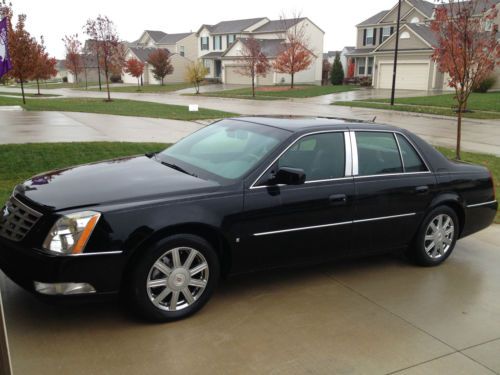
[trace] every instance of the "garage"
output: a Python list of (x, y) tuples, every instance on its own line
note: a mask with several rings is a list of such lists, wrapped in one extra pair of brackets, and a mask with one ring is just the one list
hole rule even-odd
[(274, 85), (274, 72), (269, 72), (265, 75), (267, 76), (260, 76), (257, 78), (257, 82), (259, 86), (265, 86)]
[(225, 83), (228, 84), (242, 84), (251, 85), (251, 78), (247, 76), (240, 74), (239, 69), (241, 69), (237, 66), (226, 66), (225, 69)]
[[(398, 63), (397, 67), (396, 86), (397, 89), (419, 90), (428, 90), (429, 74), (429, 63)], [(378, 88), (385, 89), (391, 89), (392, 83), (393, 64), (387, 63), (380, 63), (379, 68), (379, 73)]]

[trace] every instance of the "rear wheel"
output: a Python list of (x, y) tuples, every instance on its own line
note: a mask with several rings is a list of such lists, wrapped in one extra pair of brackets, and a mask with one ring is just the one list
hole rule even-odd
[(410, 251), (411, 258), (418, 264), (424, 266), (434, 266), (440, 264), (449, 257), (455, 246), (459, 231), (459, 223), (458, 218), (454, 210), (447, 206), (440, 206), (431, 211), (424, 219)]
[(198, 311), (208, 301), (216, 286), (219, 276), (219, 264), (216, 253), (210, 244), (202, 238), (188, 234), (170, 236), (156, 245), (138, 262), (132, 272), (129, 284), (129, 297), (136, 311), (149, 320), (166, 322), (184, 318)]

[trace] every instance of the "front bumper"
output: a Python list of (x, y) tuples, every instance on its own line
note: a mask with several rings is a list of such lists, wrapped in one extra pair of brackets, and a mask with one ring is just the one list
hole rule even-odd
[(125, 256), (121, 254), (98, 254), (86, 256), (60, 256), (47, 254), (37, 249), (26, 248), (16, 243), (0, 238), (0, 269), (13, 281), (27, 290), (36, 293), (34, 282), (46, 284), (75, 283), (87, 284), (95, 288), (93, 294), (106, 294), (119, 292), (125, 261)]

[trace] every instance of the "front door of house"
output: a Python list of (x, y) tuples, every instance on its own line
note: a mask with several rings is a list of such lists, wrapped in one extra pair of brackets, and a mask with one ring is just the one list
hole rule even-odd
[(221, 76), (221, 61), (219, 60), (215, 60), (215, 76), (216, 78), (220, 78)]

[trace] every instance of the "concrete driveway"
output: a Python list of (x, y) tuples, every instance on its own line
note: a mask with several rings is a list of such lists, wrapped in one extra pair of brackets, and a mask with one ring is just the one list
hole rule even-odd
[(459, 241), (453, 255), (445, 264), (436, 268), (421, 268), (413, 266), (398, 257), (389, 255), (306, 268), (264, 272), (224, 281), (209, 304), (198, 314), (184, 321), (160, 325), (143, 323), (129, 316), (118, 304), (110, 302), (87, 305), (54, 306), (43, 303), (2, 276), (0, 278), (15, 374), (165, 374), (384, 374), (397, 372), (403, 374), (485, 374), (500, 373), (500, 277), (498, 269), (500, 262), (500, 226), (493, 226), (484, 231)]

